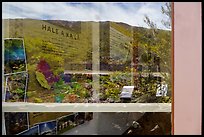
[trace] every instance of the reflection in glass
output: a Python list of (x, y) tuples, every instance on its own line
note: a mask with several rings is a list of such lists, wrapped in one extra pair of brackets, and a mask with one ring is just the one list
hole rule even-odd
[[(29, 75), (27, 96), (28, 94), (28, 102), (43, 103), (43, 102), (70, 103), (125, 103), (119, 98), (124, 86), (135, 86), (131, 98), (127, 103), (171, 103), (172, 80), (171, 75), (171, 51), (172, 47), (171, 38), (171, 3), (151, 3), (148, 8), (152, 8), (158, 12), (158, 19), (152, 18), (150, 12), (147, 15), (139, 14), (140, 20), (135, 19), (134, 15), (141, 7), (145, 6), (145, 3), (133, 3), (133, 5), (128, 3), (111, 3), (109, 6), (104, 3), (93, 4), (77, 3), (73, 5), (69, 3), (60, 3), (66, 7), (65, 10), (69, 10), (69, 6), (77, 11), (84, 7), (88, 8), (96, 6), (93, 10), (98, 13), (100, 18), (96, 21), (92, 18), (88, 21), (84, 21), (77, 16), (73, 16), (77, 21), (71, 20), (62, 20), (52, 16), (52, 9), (46, 10), (40, 10), (46, 15), (50, 15), (39, 18), (26, 18), (22, 19), (14, 18), (7, 18), (3, 19), (5, 37), (23, 38), (25, 44), (26, 60)], [(25, 70), (25, 54), (23, 51), (22, 41), (15, 39), (7, 39), (5, 42), (5, 73), (11, 73)], [(112, 18), (107, 13), (107, 17), (102, 14), (108, 10), (103, 7), (110, 6), (115, 7), (111, 13), (118, 13), (118, 9), (126, 8), (125, 12), (120, 12), (128, 15), (118, 19)], [(159, 90), (166, 84), (167, 89), (164, 94), (158, 95)], [(14, 10), (12, 5), (7, 4), (6, 6), (11, 6), (10, 11)], [(15, 5), (17, 10), (22, 8), (19, 5)], [(24, 8), (19, 12), (27, 13)], [(141, 26), (137, 25), (139, 22), (146, 25)], [(45, 8), (44, 3), (37, 3)], [(34, 10), (32, 12), (35, 14), (40, 13)], [(83, 16), (89, 18), (86, 13)], [(52, 6), (52, 3), (45, 3), (47, 4)], [(131, 8), (134, 4), (135, 8)], [(22, 14), (25, 16), (28, 14)]]

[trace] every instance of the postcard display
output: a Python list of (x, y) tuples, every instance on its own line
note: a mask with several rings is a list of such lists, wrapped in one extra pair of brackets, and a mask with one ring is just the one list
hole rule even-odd
[[(3, 19), (4, 29), (4, 102), (21, 102), (44, 103), (141, 103), (146, 102), (135, 98), (141, 94), (136, 92), (133, 85), (139, 82), (136, 74), (134, 68), (137, 62), (133, 58), (139, 55), (131, 53), (138, 53), (138, 49), (130, 48), (131, 44), (136, 44), (136, 41), (130, 25), (125, 29), (123, 24), (118, 24), (114, 22), (76, 22), (27, 19)], [(10, 120), (6, 125), (6, 134), (31, 135), (37, 135), (60, 134), (89, 120), (93, 118), (92, 113), (41, 113), (30, 113), (5, 113), (5, 120)], [(162, 103), (160, 99), (155, 99), (153, 103)], [(9, 128), (16, 123), (21, 124), (15, 128)], [(162, 98), (160, 92), (161, 91), (157, 91), (157, 98)], [(169, 96), (169, 90), (167, 94), (165, 89), (165, 96)], [(87, 119), (87, 115), (90, 115), (90, 119)], [(98, 32), (94, 27), (98, 27)]]
[[(62, 73), (64, 70), (63, 66), (64, 62), (64, 50), (60, 51), (61, 48), (59, 43), (56, 47), (51, 42), (48, 42), (54, 38), (48, 39), (40, 39), (37, 37), (32, 37), (24, 33), (25, 37), (23, 36), (17, 36), (16, 34), (22, 34), (22, 23), (28, 22), (21, 19), (20, 23), (18, 20), (9, 20), (9, 26), (6, 22), (5, 25), (6, 27), (13, 26), (16, 31), (15, 36), (12, 35), (13, 30), (8, 33), (10, 35), (5, 35), (4, 44), (4, 82), (3, 101), (8, 102), (29, 102), (40, 103), (44, 100), (48, 102), (50, 101), (55, 102), (62, 102), (63, 94), (60, 94), (61, 91), (67, 91), (72, 87), (68, 84), (71, 82), (70, 76)], [(93, 112), (80, 112), (72, 113), (74, 112), (64, 113), (59, 112), (57, 113), (44, 113), (38, 112), (34, 113), (28, 112), (5, 112), (4, 115), (5, 119), (6, 135), (14, 135), (12, 134), (20, 135), (50, 135), (61, 134), (66, 131), (71, 129), (93, 118)], [(48, 24), (42, 24), (40, 29), (40, 33), (48, 31), (48, 33), (51, 26), (45, 26)], [(70, 94), (69, 98), (69, 102), (74, 102), (75, 95)], [(76, 40), (80, 38), (78, 36), (73, 34), (73, 37), (69, 36), (72, 40)], [(15, 28), (15, 25), (11, 24), (10, 23), (19, 23), (21, 24), (19, 28)], [(80, 93), (81, 96), (91, 96), (87, 93)], [(66, 39), (68, 39), (67, 36), (63, 36), (63, 34), (58, 34)], [(59, 42), (58, 37), (52, 41)], [(86, 90), (91, 89), (90, 85), (88, 85)], [(82, 85), (73, 85), (72, 86), (80, 87)], [(68, 35), (68, 33), (64, 31), (64, 35)], [(68, 41), (64, 41), (62, 45), (66, 43)], [(67, 85), (66, 90), (63, 86)], [(90, 76), (84, 76), (89, 78), (91, 80)], [(43, 97), (48, 98), (43, 100)], [(39, 32), (35, 33), (39, 35)], [(41, 53), (38, 55), (35, 53)], [(39, 92), (44, 92), (43, 94)], [(37, 47), (34, 45), (38, 45)]]
[(9, 135), (54, 135), (61, 134), (88, 121), (90, 121), (93, 117), (93, 113), (85, 112), (78, 112), (74, 113), (70, 112), (56, 112), (58, 113), (52, 112), (43, 112), (45, 113), (39, 112), (28, 112), (30, 113), (24, 112), (5, 112), (5, 121), (7, 121), (5, 125), (6, 127), (6, 134)]

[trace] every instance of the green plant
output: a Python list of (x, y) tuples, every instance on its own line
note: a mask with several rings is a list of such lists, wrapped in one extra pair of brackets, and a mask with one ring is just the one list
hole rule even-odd
[(70, 85), (69, 88), (68, 93), (71, 94), (75, 94), (79, 97), (81, 98), (85, 98), (90, 97), (90, 94), (88, 93), (90, 93), (88, 89), (85, 89), (87, 88), (80, 83), (78, 82), (73, 82), (71, 87)]
[(28, 91), (26, 92), (27, 96), (27, 97), (31, 97), (35, 95), (36, 95), (36, 91)]
[(108, 99), (108, 98), (113, 100), (115, 101), (119, 99), (120, 90), (121, 86), (119, 85), (121, 85), (120, 81), (120, 77), (119, 77), (115, 75), (115, 76), (110, 78), (109, 76), (101, 76), (101, 91), (100, 95), (99, 95), (101, 99)]
[(55, 100), (56, 102), (61, 103), (65, 96), (65, 94), (59, 94), (55, 96)]
[(156, 94), (157, 86), (157, 81), (152, 77), (152, 73), (151, 75), (150, 73), (148, 77), (142, 77), (142, 76), (138, 78), (138, 86), (137, 84), (139, 92), (142, 92), (144, 94), (149, 94), (153, 96), (157, 95)]
[(53, 85), (55, 97), (58, 103), (59, 102), (60, 102), (64, 99), (65, 95), (69, 88), (68, 89), (68, 84), (67, 86), (61, 78), (59, 81), (54, 83)]
[(161, 103), (171, 103), (171, 97), (167, 96), (165, 96), (161, 98)]
[(34, 100), (35, 103), (42, 103), (44, 101), (40, 98), (35, 97)]
[(18, 88), (12, 92), (16, 93), (19, 97), (19, 98), (23, 98), (25, 94), (25, 91), (19, 88)]
[(108, 98), (113, 99), (115, 101), (119, 99), (120, 90), (116, 88), (107, 88), (105, 91), (105, 97)]
[[(165, 81), (168, 86), (168, 91), (170, 94), (170, 96), (171, 96), (172, 83), (171, 82), (171, 77), (172, 69), (171, 71), (172, 64), (171, 59), (172, 53), (171, 55), (172, 45), (171, 38), (171, 34), (172, 12), (172, 3), (170, 2), (166, 3), (165, 4), (165, 5), (161, 7), (162, 14), (166, 16), (166, 20), (162, 20), (161, 22), (165, 28), (170, 29), (170, 31), (166, 31), (158, 29), (157, 24), (146, 15), (145, 16), (144, 22), (149, 26), (151, 31), (147, 32), (149, 33), (144, 33), (144, 35), (138, 35), (139, 37), (138, 36), (139, 39), (143, 37), (145, 39), (139, 41), (139, 47), (144, 50), (148, 49), (148, 51), (147, 52), (156, 57), (155, 63), (153, 60), (149, 61), (150, 60), (145, 60), (143, 56), (143, 59), (145, 64), (149, 66), (156, 64), (160, 64), (158, 66), (159, 73), (160, 73), (162, 77), (162, 81)], [(162, 99), (158, 102), (169, 102), (171, 101), (171, 97), (168, 97), (162, 97)], [(152, 90), (152, 91), (156, 88), (153, 82), (152, 84), (148, 90)]]
[(101, 99), (108, 99), (108, 98), (113, 100), (116, 101), (120, 99), (119, 93), (120, 95), (121, 91), (121, 90), (123, 86), (127, 86), (131, 85), (131, 75), (128, 70), (123, 71), (125, 72), (119, 71), (117, 71), (108, 76), (102, 76), (100, 77), (101, 91), (100, 95), (99, 95)]
[(45, 88), (50, 90), (51, 88), (51, 87), (48, 83), (44, 75), (40, 72), (36, 71), (35, 74), (36, 74), (36, 78), (40, 85)]

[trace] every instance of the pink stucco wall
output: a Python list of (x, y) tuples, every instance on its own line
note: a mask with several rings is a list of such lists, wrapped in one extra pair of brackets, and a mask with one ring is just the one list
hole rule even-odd
[(202, 36), (201, 7), (201, 3), (193, 2), (175, 2), (174, 5), (174, 65), (174, 135), (186, 134), (201, 134), (201, 103), (202, 85), (201, 81), (202, 77), (202, 57), (201, 59), (202, 53)]

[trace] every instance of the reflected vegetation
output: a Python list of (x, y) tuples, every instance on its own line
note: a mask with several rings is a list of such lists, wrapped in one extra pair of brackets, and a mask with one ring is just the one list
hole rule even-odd
[[(153, 21), (146, 15), (144, 21), (150, 28), (132, 26), (122, 22), (104, 21), (95, 22), (89, 21), (73, 21), (51, 20), (23, 19), (3, 19), (5, 30), (9, 30), (9, 33), (5, 32), (5, 37), (23, 38), (26, 52), (26, 56), (25, 55), (22, 41), (15, 39), (9, 39), (4, 41), (5, 51), (5, 60), (4, 73), (12, 73), (26, 70), (25, 63), (25, 56), (27, 61), (28, 75), (29, 75), (27, 93), (27, 101), (38, 103), (47, 102), (80, 103), (84, 102), (121, 103), (120, 94), (125, 86), (134, 86), (134, 90), (132, 93), (132, 97), (129, 102), (134, 103), (171, 103), (172, 82), (171, 73), (171, 30), (164, 30), (158, 29)], [(167, 16), (168, 20), (164, 24), (167, 28), (171, 27), (171, 4), (166, 4), (163, 8), (163, 14)], [(93, 28), (98, 28), (99, 35), (95, 35)], [(97, 92), (99, 100), (92, 95)], [(101, 78), (94, 80), (95, 75)], [(95, 45), (97, 39), (99, 45)], [(94, 50), (99, 48), (99, 52)]]

